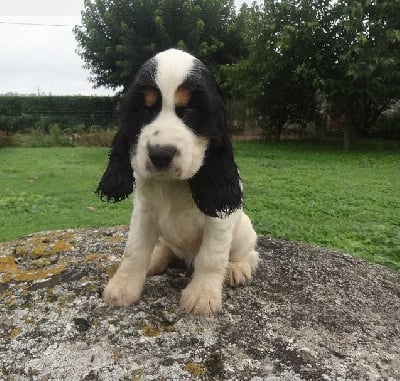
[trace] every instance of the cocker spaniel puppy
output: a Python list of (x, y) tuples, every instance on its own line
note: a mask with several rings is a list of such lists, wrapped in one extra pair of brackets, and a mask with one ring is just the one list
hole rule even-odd
[(120, 107), (121, 123), (111, 146), (108, 166), (99, 184), (97, 191), (100, 196), (109, 200), (118, 201), (127, 197), (136, 185), (134, 205), (127, 242), (122, 261), (117, 271), (104, 290), (104, 301), (110, 305), (127, 306), (139, 301), (147, 275), (159, 274), (165, 271), (175, 255), (194, 267), (193, 278), (181, 294), (180, 306), (186, 313), (211, 314), (222, 309), (222, 291), (224, 279), (232, 286), (248, 283), (258, 262), (258, 254), (255, 249), (256, 234), (248, 217), (242, 210), (242, 190), (239, 174), (234, 159), (232, 146), (227, 136), (225, 110), (211, 74), (204, 64), (189, 54), (179, 50), (171, 49), (156, 55), (140, 68)]

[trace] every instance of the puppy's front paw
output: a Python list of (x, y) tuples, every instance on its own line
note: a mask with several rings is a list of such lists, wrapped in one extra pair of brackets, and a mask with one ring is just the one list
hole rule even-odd
[(230, 286), (235, 287), (241, 285), (245, 285), (250, 283), (252, 277), (250, 264), (246, 261), (241, 261), (239, 262), (229, 262), (227, 269), (226, 276), (226, 280)]
[(109, 282), (105, 288), (103, 295), (103, 300), (108, 304), (112, 306), (129, 306), (137, 302), (140, 298), (143, 287), (143, 282), (138, 282), (138, 280), (133, 277), (126, 274), (119, 274), (117, 273)]
[(213, 286), (209, 284), (204, 285), (199, 282), (192, 281), (183, 291), (181, 296), (180, 305), (184, 312), (189, 313), (200, 315), (210, 315), (221, 310), (222, 308), (222, 287), (218, 286)]

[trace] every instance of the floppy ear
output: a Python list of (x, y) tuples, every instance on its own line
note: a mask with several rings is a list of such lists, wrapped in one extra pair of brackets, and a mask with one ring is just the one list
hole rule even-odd
[(120, 201), (128, 197), (133, 192), (134, 177), (130, 159), (130, 153), (131, 145), (127, 137), (119, 129), (114, 138), (110, 149), (108, 166), (99, 183), (96, 192), (103, 201), (104, 197), (108, 201)]
[(211, 139), (207, 149), (205, 158), (202, 166), (199, 170), (189, 181), (192, 196), (199, 209), (205, 214), (212, 217), (222, 217), (232, 213), (241, 207), (242, 203), (242, 193), (240, 177), (237, 166), (234, 160), (233, 148), (227, 136)]
[(137, 85), (135, 80), (128, 90), (118, 110), (119, 118), (119, 129), (114, 137), (110, 150), (108, 166), (100, 181), (96, 191), (100, 198), (115, 202), (124, 200), (132, 193), (135, 180), (131, 164), (131, 150), (137, 141), (141, 126), (139, 122), (140, 118), (137, 114), (137, 108), (142, 100), (142, 96), (137, 90)]

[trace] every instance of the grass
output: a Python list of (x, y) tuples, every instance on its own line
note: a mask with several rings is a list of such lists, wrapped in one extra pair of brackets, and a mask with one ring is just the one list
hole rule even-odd
[(119, 203), (105, 203), (100, 201), (94, 192), (100, 177), (106, 165), (108, 148), (99, 148), (77, 147), (73, 148), (0, 148), (0, 241), (12, 239), (33, 232), (51, 229), (71, 228), (107, 225), (128, 224), (132, 200)]
[(400, 157), (395, 147), (390, 150), (359, 150), (355, 152), (347, 153), (339, 149), (303, 144), (286, 144), (270, 145), (249, 143), (237, 145), (237, 154), (245, 187), (245, 208), (252, 219), (258, 233), (291, 240), (304, 242), (337, 249), (356, 255), (375, 262), (399, 269), (400, 265)]
[[(258, 233), (338, 249), (400, 270), (400, 157), (398, 148), (369, 150), (361, 149), (347, 153), (338, 149), (308, 144), (271, 144), (252, 142), (237, 142), (235, 146), (237, 159), (245, 187), (245, 209), (250, 216)], [(75, 147), (71, 148), (0, 148), (0, 241), (12, 239), (37, 231), (52, 229), (128, 224), (132, 199), (116, 204), (101, 203), (93, 192), (106, 165), (107, 149), (100, 148)]]

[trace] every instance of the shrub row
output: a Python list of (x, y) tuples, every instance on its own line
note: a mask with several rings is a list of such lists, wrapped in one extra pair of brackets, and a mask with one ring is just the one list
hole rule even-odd
[(47, 133), (51, 125), (57, 124), (61, 130), (70, 129), (75, 131), (78, 125), (80, 129), (86, 129), (94, 125), (98, 125), (104, 127), (108, 127), (116, 124), (117, 120), (116, 111), (118, 100), (116, 97), (84, 96), (0, 96), (0, 130), (9, 133), (23, 132), (33, 127), (38, 128), (43, 128)]
[(29, 133), (18, 133), (10, 135), (0, 135), (0, 147), (43, 147), (66, 146), (87, 146), (110, 147), (116, 131), (116, 129), (98, 129), (92, 132), (71, 133), (62, 131), (58, 124), (54, 124), (49, 127), (48, 132), (46, 132), (39, 128), (32, 129)]
[(374, 138), (381, 138), (391, 140), (395, 140), (400, 141), (400, 111), (395, 111), (397, 112), (383, 114), (378, 120), (375, 127), (370, 135)]

